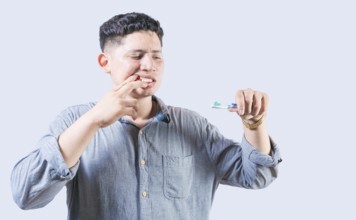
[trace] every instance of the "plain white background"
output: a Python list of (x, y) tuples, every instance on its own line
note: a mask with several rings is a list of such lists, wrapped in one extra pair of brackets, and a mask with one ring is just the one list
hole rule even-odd
[(242, 129), (239, 119), (234, 114), (209, 108), (213, 100), (231, 102), (237, 89), (249, 87), (266, 92), (271, 96), (270, 108), (267, 120), (270, 134), (280, 146), (284, 161), (281, 165), (279, 178), (266, 189), (254, 191), (224, 186), (219, 187), (211, 212), (211, 220), (262, 219), (355, 219), (354, 205), (356, 196), (355, 163), (355, 112), (354, 97), (356, 92), (352, 75), (356, 73), (356, 34), (355, 30), (356, 8), (354, 1), (339, 0), (257, 1), (122, 1), (105, 0), (97, 1), (76, 1), (14, 0), (0, 3), (1, 50), (0, 83), (1, 112), (0, 116), (1, 140), (1, 168), (0, 207), (1, 219), (66, 219), (65, 188), (46, 208), (22, 212), (13, 202), (10, 189), (10, 174), (15, 163), (36, 148), (36, 144), (56, 115), (67, 106), (98, 100), (111, 87), (110, 78), (99, 69), (95, 59), (99, 52), (98, 29), (103, 22), (117, 14), (135, 11), (147, 13), (160, 21), (165, 31), (163, 50), (166, 62), (166, 69), (163, 84), (157, 94), (168, 104), (190, 108), (206, 117), (228, 137), (241, 141)]

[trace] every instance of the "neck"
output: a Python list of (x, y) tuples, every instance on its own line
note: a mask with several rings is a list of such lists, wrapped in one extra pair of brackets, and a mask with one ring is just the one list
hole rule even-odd
[(137, 115), (135, 119), (129, 116), (127, 116), (130, 120), (134, 122), (134, 124), (141, 128), (145, 126), (145, 125), (151, 117), (152, 118), (156, 113), (157, 109), (156, 105), (152, 100), (152, 96), (148, 96), (140, 99), (138, 101)]
[(139, 119), (140, 120), (147, 120), (154, 116), (154, 107), (152, 99), (152, 96), (147, 96), (149, 97), (142, 98), (138, 100), (138, 103), (137, 116), (135, 120)]

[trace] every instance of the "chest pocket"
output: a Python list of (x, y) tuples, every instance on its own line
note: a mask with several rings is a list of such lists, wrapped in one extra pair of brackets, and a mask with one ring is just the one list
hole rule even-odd
[(190, 193), (192, 186), (194, 169), (193, 168), (193, 160), (194, 158), (192, 154), (191, 156), (182, 157), (168, 156), (163, 156), (164, 181), (164, 193), (167, 198), (172, 199), (183, 199), (187, 197)]

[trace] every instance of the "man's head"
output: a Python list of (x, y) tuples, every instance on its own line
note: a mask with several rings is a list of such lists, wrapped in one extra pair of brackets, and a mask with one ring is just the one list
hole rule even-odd
[(144, 31), (150, 31), (156, 33), (162, 45), (163, 30), (160, 25), (159, 21), (155, 20), (146, 14), (133, 12), (133, 13), (122, 14), (114, 16), (109, 20), (104, 23), (100, 28), (100, 34), (99, 32), (100, 40), (100, 47), (103, 53), (107, 47), (114, 45), (120, 45), (122, 39), (127, 35), (135, 32)]
[(129, 13), (115, 16), (103, 24), (100, 28), (100, 42), (102, 51), (97, 58), (100, 66), (106, 73), (110, 74), (114, 88), (120, 85), (132, 75), (136, 75), (143, 81), (147, 82), (148, 87), (135, 89), (131, 94), (136, 97), (145, 97), (153, 95), (160, 85), (164, 68), (164, 60), (162, 54), (162, 41), (163, 31), (159, 24), (159, 22), (144, 14), (138, 13)]

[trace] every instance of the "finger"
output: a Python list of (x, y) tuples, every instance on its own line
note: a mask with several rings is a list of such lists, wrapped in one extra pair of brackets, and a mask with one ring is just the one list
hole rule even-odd
[(127, 84), (127, 83), (132, 82), (137, 80), (139, 76), (135, 74), (134, 74), (130, 76), (129, 76), (126, 80), (121, 83), (113, 88), (114, 91), (117, 91), (122, 87)]
[(254, 95), (253, 96), (253, 103), (252, 108), (251, 115), (255, 117), (255, 116), (259, 115), (261, 109), (262, 101), (262, 93), (255, 91)]
[(120, 95), (125, 96), (129, 95), (133, 90), (139, 88), (143, 88), (147, 87), (148, 84), (145, 82), (138, 80), (140, 81), (131, 81), (122, 86), (118, 91), (117, 91)]
[(137, 108), (138, 101), (136, 100), (138, 99), (129, 98), (131, 99), (127, 98), (125, 99), (121, 99), (120, 104), (123, 107), (132, 107)]
[(245, 110), (245, 104), (243, 90), (239, 90), (236, 94), (235, 97), (235, 101), (237, 105), (238, 114), (241, 115), (243, 115)]
[(252, 110), (253, 98), (254, 94), (254, 90), (250, 89), (247, 89), (243, 90), (245, 106), (245, 110), (244, 115), (246, 115), (251, 114)]
[(238, 108), (228, 108), (227, 110), (230, 112), (238, 112)]
[(266, 93), (262, 93), (261, 105), (261, 109), (260, 110), (259, 115), (263, 115), (266, 114), (267, 110), (268, 110), (269, 102), (269, 97)]
[(128, 107), (130, 108), (126, 108), (123, 112), (125, 115), (130, 116), (135, 120), (137, 116), (137, 109), (134, 107)]

